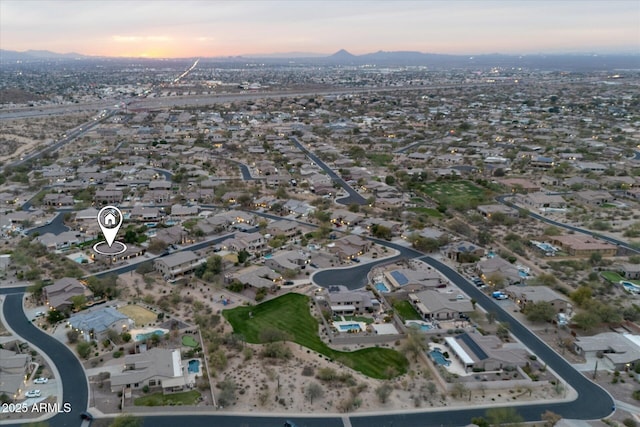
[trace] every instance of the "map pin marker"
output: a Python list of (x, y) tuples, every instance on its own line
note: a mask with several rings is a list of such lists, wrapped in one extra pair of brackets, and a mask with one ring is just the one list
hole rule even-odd
[(123, 216), (121, 212), (117, 207), (111, 206), (106, 206), (99, 211), (97, 219), (99, 225), (109, 247), (111, 247), (122, 224), (123, 220)]

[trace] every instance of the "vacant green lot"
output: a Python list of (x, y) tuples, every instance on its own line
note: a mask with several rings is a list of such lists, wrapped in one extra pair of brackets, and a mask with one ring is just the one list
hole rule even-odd
[(405, 321), (410, 320), (423, 320), (418, 313), (409, 301), (397, 301), (392, 305), (397, 314)]
[(135, 406), (158, 406), (181, 405), (195, 405), (200, 397), (200, 393), (194, 390), (192, 391), (170, 394), (156, 393), (137, 398), (133, 401)]
[(271, 328), (280, 330), (288, 334), (292, 341), (342, 363), (368, 376), (375, 378), (387, 378), (393, 374), (398, 375), (406, 372), (408, 362), (405, 356), (394, 350), (383, 348), (368, 348), (350, 352), (342, 352), (331, 349), (318, 337), (318, 323), (311, 315), (309, 309), (309, 297), (299, 294), (291, 293), (252, 307), (238, 307), (231, 310), (224, 310), (222, 314), (232, 325), (235, 333), (242, 334), (249, 343), (260, 343), (260, 331)]
[(479, 187), (468, 181), (440, 181), (438, 182), (432, 182), (423, 184), (420, 188), (421, 190), (441, 205), (454, 209), (463, 210), (476, 207), (479, 204), (490, 201), (492, 195), (490, 191)]

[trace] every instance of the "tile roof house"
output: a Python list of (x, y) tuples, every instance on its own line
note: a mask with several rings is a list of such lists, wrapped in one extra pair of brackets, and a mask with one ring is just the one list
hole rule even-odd
[(563, 295), (546, 286), (520, 286), (513, 285), (505, 287), (504, 292), (511, 298), (512, 298), (521, 309), (525, 309), (526, 305), (530, 303), (535, 303), (543, 301), (550, 303), (553, 306), (557, 313), (570, 313), (572, 310), (572, 306), (569, 299)]
[(83, 295), (86, 297), (90, 297), (93, 295), (91, 291), (75, 278), (66, 277), (58, 280), (52, 284), (43, 288), (43, 297), (48, 306), (61, 311), (69, 309), (73, 306), (72, 299), (75, 296)]
[(341, 315), (347, 315), (360, 314), (373, 309), (374, 305), (379, 304), (373, 293), (369, 291), (361, 290), (350, 290), (343, 286), (331, 286), (328, 290), (327, 296), (326, 296), (333, 313)]
[(107, 338), (109, 330), (113, 330), (119, 334), (128, 330), (135, 324), (132, 320), (122, 313), (112, 307), (106, 307), (95, 310), (85, 311), (72, 315), (67, 321), (68, 325), (82, 333), (86, 342), (92, 340), (101, 341)]
[(196, 384), (190, 382), (187, 368), (182, 362), (179, 349), (154, 348), (146, 352), (125, 356), (123, 370), (119, 373), (111, 374), (111, 392), (117, 392), (129, 389), (140, 389), (146, 386), (151, 387), (162, 387), (163, 392), (177, 391), (192, 387)]
[(29, 371), (31, 364), (31, 358), (29, 354), (19, 354), (12, 351), (0, 348), (0, 395), (6, 394), (10, 399), (15, 400), (23, 389), (25, 385), (25, 381), (26, 375)]
[(465, 314), (475, 311), (470, 300), (465, 298), (460, 299), (452, 294), (443, 294), (434, 290), (426, 290), (413, 294), (409, 294), (409, 300), (424, 320), (444, 320), (459, 319), (461, 314)]
[(574, 343), (574, 348), (577, 354), (581, 355), (588, 359), (598, 358), (604, 364), (603, 368), (623, 370), (627, 369), (628, 367), (633, 369), (640, 361), (640, 336), (626, 333), (622, 334), (615, 332), (605, 332), (592, 336), (578, 337)]
[(206, 262), (206, 259), (198, 257), (193, 251), (182, 251), (154, 260), (154, 267), (163, 277), (171, 279), (193, 272), (196, 268), (198, 266)]
[(528, 363), (528, 354), (524, 349), (508, 344), (503, 343), (498, 337), (490, 335), (482, 335), (479, 333), (464, 333), (451, 337), (445, 337), (445, 344), (454, 354), (464, 367), (466, 373), (471, 369), (482, 369), (490, 371), (500, 370), (507, 367), (524, 366)]

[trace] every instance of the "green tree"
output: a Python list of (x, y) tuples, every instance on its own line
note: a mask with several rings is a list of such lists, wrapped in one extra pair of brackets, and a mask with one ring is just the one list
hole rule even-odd
[(556, 313), (554, 306), (550, 302), (546, 301), (541, 301), (537, 302), (528, 303), (525, 308), (524, 312), (528, 320), (534, 322), (550, 322), (554, 317)]
[(82, 341), (77, 344), (77, 351), (80, 356), (84, 359), (85, 359), (90, 355), (92, 350), (92, 346), (90, 342)]
[(578, 313), (571, 318), (572, 322), (578, 327), (586, 331), (590, 331), (601, 323), (601, 319), (599, 315), (592, 311), (585, 310)]
[(380, 403), (385, 404), (387, 401), (393, 390), (393, 389), (392, 385), (387, 382), (385, 382), (377, 388), (376, 388), (375, 392), (380, 402)]
[(70, 298), (73, 305), (75, 311), (77, 311), (83, 308), (86, 303), (86, 299), (85, 295), (80, 294), (82, 295), (76, 295)]
[(305, 397), (310, 400), (311, 405), (315, 399), (319, 399), (320, 398), (324, 395), (324, 390), (321, 385), (316, 382), (311, 382), (307, 387), (305, 391)]
[(571, 300), (575, 302), (579, 307), (583, 307), (587, 305), (587, 303), (591, 300), (592, 296), (592, 289), (586, 286), (581, 286), (575, 291), (570, 294)]
[(501, 426), (506, 425), (519, 424), (523, 422), (523, 418), (518, 413), (515, 408), (511, 407), (503, 407), (499, 408), (491, 408), (486, 411), (486, 418), (488, 422), (491, 426)]

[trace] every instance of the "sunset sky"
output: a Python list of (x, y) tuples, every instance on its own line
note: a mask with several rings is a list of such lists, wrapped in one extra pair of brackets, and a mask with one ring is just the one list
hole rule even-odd
[(309, 52), (329, 54), (343, 48), (357, 55), (380, 50), (411, 50), (434, 53), (469, 54), (496, 53), (640, 53), (640, 0), (582, 1), (561, 0), (445, 1), (309, 1), (299, 0), (277, 1), (105, 1), (1, 0), (0, 5), (0, 48), (21, 51), (32, 49), (105, 56), (152, 57), (202, 57), (293, 52)]

